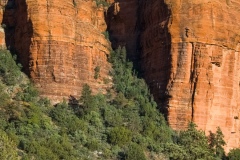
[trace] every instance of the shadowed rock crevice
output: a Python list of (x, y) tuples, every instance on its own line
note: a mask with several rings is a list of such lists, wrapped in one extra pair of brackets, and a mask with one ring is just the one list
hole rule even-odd
[(127, 57), (133, 62), (135, 66), (139, 61), (140, 56), (139, 53), (138, 39), (139, 37), (139, 29), (137, 23), (139, 14), (138, 11), (138, 0), (117, 0), (110, 6), (107, 12), (106, 19), (107, 27), (107, 31), (108, 31), (110, 36), (109, 38), (111, 42), (112, 46), (113, 49), (117, 49), (120, 45), (121, 47), (125, 46), (128, 54)]
[(31, 64), (29, 63), (31, 58), (30, 57), (30, 51), (31, 39), (33, 35), (33, 28), (31, 19), (28, 18), (27, 5), (25, 0), (8, 0), (5, 6), (5, 9), (3, 15), (3, 19), (2, 24), (6, 25), (5, 26), (5, 40), (7, 49), (9, 49), (12, 53), (17, 55), (17, 60), (21, 63), (23, 67), (23, 70), (29, 77), (30, 73), (30, 68)]
[(169, 82), (171, 70), (171, 36), (168, 30), (168, 26), (170, 18), (170, 11), (166, 5), (163, 0), (157, 1), (153, 0), (149, 1), (127, 0), (119, 0), (113, 4), (108, 10), (106, 18), (108, 28), (107, 28), (110, 35), (110, 40), (112, 44), (112, 48), (115, 49), (119, 46), (126, 46), (128, 57), (134, 64), (135, 68), (139, 71), (141, 76), (144, 77), (150, 89), (150, 90), (159, 106), (161, 111), (167, 119), (168, 111), (168, 103), (169, 95), (167, 91), (167, 87)]
[(110, 35), (110, 40), (112, 44), (112, 48), (115, 49), (119, 46), (126, 46), (127, 53), (128, 58), (133, 61), (135, 69), (139, 71), (141, 76), (145, 79), (156, 101), (160, 107), (161, 112), (167, 117), (167, 107), (169, 95), (166, 91), (171, 71), (171, 36), (168, 30), (168, 26), (170, 18), (170, 11), (166, 5), (163, 0), (156, 1), (154, 0), (149, 1), (139, 0), (118, 0), (109, 8), (107, 13), (106, 20), (108, 27), (108, 31)]
[(140, 6), (139, 10), (141, 11), (139, 16), (140, 40), (141, 62), (141, 67), (143, 72), (143, 76), (149, 86), (150, 90), (159, 106), (162, 113), (167, 117), (168, 113), (168, 100), (170, 95), (168, 94), (167, 89), (169, 82), (171, 71), (171, 36), (168, 29), (168, 23), (169, 25), (171, 11), (169, 10), (167, 5), (165, 4), (163, 0), (159, 1), (152, 0), (151, 2), (140, 1), (139, 7)]

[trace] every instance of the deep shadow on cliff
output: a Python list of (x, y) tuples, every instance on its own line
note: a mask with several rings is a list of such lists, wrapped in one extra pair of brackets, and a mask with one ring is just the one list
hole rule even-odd
[(17, 55), (17, 60), (22, 64), (23, 68), (22, 68), (25, 73), (29, 76), (30, 74), (29, 68), (30, 56), (29, 57), (30, 53), (31, 38), (33, 34), (33, 28), (31, 19), (28, 19), (27, 6), (26, 1), (24, 0), (8, 0), (5, 6), (5, 9), (3, 15), (3, 19), (2, 24), (4, 24), (5, 28), (5, 40), (7, 49), (8, 49), (12, 52), (10, 53)]
[(166, 5), (163, 0), (157, 1), (152, 0), (152, 2), (140, 1), (139, 16), (138, 24), (140, 29), (140, 40), (139, 45), (141, 53), (141, 67), (143, 74), (143, 76), (149, 86), (150, 90), (154, 97), (156, 102), (157, 102), (161, 112), (167, 117), (168, 111), (167, 113), (167, 108), (169, 96), (167, 91), (167, 87), (169, 82), (171, 71), (171, 36), (168, 30), (168, 25), (170, 17), (171, 12)]
[(105, 18), (105, 20), (107, 24), (107, 30), (109, 34), (109, 40), (111, 41), (111, 45), (113, 50), (117, 49), (119, 46), (122, 47), (126, 47), (127, 53), (127, 58), (131, 61), (133, 62), (135, 69), (139, 70), (140, 64), (140, 55), (138, 39), (139, 39), (139, 31), (140, 31), (137, 24), (139, 14), (138, 7), (138, 3), (140, 3), (136, 0), (119, 0), (112, 4), (108, 9)]
[(108, 27), (107, 29), (110, 35), (110, 40), (112, 44), (112, 48), (115, 49), (119, 46), (125, 46), (127, 50), (128, 57), (134, 64), (135, 69), (139, 72), (139, 76), (144, 78), (149, 86), (150, 90), (159, 106), (160, 109), (167, 119), (167, 107), (169, 95), (166, 91), (168, 83), (170, 78), (171, 68), (171, 57), (170, 53), (171, 49), (171, 36), (168, 30), (168, 25), (171, 11), (169, 10), (167, 5), (165, 4), (163, 0), (158, 1), (152, 0), (151, 2), (147, 1), (139, 0), (120, 0), (114, 3), (108, 10), (106, 20)]

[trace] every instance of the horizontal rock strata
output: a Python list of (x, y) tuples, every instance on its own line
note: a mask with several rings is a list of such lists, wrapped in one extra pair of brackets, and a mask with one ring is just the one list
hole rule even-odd
[[(4, 22), (8, 29), (6, 33), (7, 45), (13, 50), (17, 52), (19, 60), (23, 65), (23, 69), (32, 79), (41, 92), (41, 95), (49, 97), (54, 102), (60, 101), (63, 97), (67, 98), (71, 95), (77, 98), (80, 96), (82, 86), (86, 83), (89, 84), (95, 93), (104, 91), (108, 85), (103, 82), (104, 79), (109, 79), (108, 72), (111, 67), (107, 61), (107, 56), (109, 52), (110, 45), (103, 34), (106, 28), (104, 17), (104, 7), (97, 7), (95, 2), (91, 0), (76, 0), (72, 1), (54, 0), (16, 0), (12, 8), (6, 9), (4, 17)], [(99, 68), (99, 73), (95, 73), (95, 67)]]
[(182, 1), (168, 0), (132, 1), (118, 0), (108, 15), (114, 20), (109, 22), (109, 30), (112, 34), (113, 46), (126, 45), (130, 58), (132, 52), (137, 53), (141, 53), (141, 66), (145, 80), (146, 80), (161, 110), (165, 115), (170, 125), (173, 129), (180, 130), (185, 129), (190, 121), (193, 121), (208, 134), (210, 130), (214, 133), (219, 125), (225, 135), (226, 147), (226, 151), (234, 147), (239, 147), (239, 117), (239, 104), (240, 100), (239, 89), (239, 57), (240, 25), (239, 11), (240, 3), (236, 0), (219, 1), (217, 0), (190, 0)]

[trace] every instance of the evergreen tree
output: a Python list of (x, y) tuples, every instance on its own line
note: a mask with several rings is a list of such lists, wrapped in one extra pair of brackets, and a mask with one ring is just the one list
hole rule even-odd
[[(224, 158), (224, 152), (223, 147), (225, 143), (220, 128), (218, 128), (216, 133), (211, 133), (208, 141), (203, 131), (196, 129), (195, 123), (190, 123), (187, 130), (178, 132), (173, 132), (167, 124), (163, 116), (159, 111), (155, 102), (144, 80), (137, 77), (132, 64), (126, 58), (126, 48), (119, 48), (111, 53), (110, 62), (112, 63), (113, 69), (111, 73), (114, 83), (106, 95), (101, 94), (93, 95), (90, 88), (87, 84), (83, 86), (82, 93), (79, 99), (71, 97), (74, 103), (70, 103), (64, 102), (53, 106), (45, 100), (41, 100), (33, 85), (29, 83), (18, 81), (17, 90), (13, 90), (16, 80), (21, 80), (20, 68), (15, 64), (13, 58), (10, 54), (6, 55), (0, 55), (0, 92), (2, 102), (0, 104), (1, 125), (0, 136), (0, 159), (6, 159), (7, 151), (14, 157), (17, 150), (16, 145), (21, 155), (18, 156), (23, 159), (69, 159), (73, 160), (78, 159), (124, 159), (129, 160), (140, 159), (151, 159), (149, 155), (163, 154), (171, 160), (193, 160), (202, 159), (207, 160)], [(235, 149), (230, 151), (228, 155), (228, 159), (239, 159), (239, 149)], [(11, 69), (11, 65), (15, 65), (14, 69)]]
[(220, 128), (221, 127), (217, 127), (217, 129), (216, 133), (214, 133), (210, 132), (209, 137), (208, 135), (209, 146), (211, 150), (212, 150), (216, 157), (217, 158), (221, 159), (225, 157), (225, 153), (223, 147), (226, 144), (224, 140), (224, 136)]
[(180, 131), (179, 136), (177, 142), (177, 144), (185, 148), (185, 150), (188, 156), (186, 159), (214, 159), (213, 155), (208, 145), (208, 140), (203, 131), (199, 131), (196, 129), (197, 125), (192, 122), (190, 122), (187, 130), (185, 131)]
[(127, 149), (125, 160), (146, 160), (146, 158), (144, 154), (143, 149), (139, 145), (135, 143), (131, 143), (128, 147), (128, 151)]
[(234, 149), (231, 149), (228, 154), (228, 160), (239, 160), (240, 158), (240, 149), (238, 148)]

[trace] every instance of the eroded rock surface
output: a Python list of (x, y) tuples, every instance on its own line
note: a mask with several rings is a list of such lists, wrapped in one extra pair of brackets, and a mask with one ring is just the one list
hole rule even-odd
[(202, 129), (207, 133), (212, 130), (214, 133), (218, 125), (223, 131), (227, 145), (226, 150), (233, 147), (239, 147), (239, 108), (240, 96), (239, 92), (240, 68), (239, 62), (240, 58), (239, 50), (240, 44), (240, 19), (238, 15), (240, 14), (240, 2), (236, 1), (214, 1), (210, 0), (198, 1), (180, 1), (166, 0), (165, 3), (162, 1), (152, 1), (145, 4), (145, 9), (143, 14), (149, 21), (144, 28), (141, 39), (142, 45), (142, 63), (145, 76), (157, 101), (163, 106), (166, 112), (168, 121), (171, 127), (178, 130), (186, 128), (189, 121), (193, 121)]
[[(4, 28), (6, 27), (5, 24), (1, 24), (0, 29), (0, 47), (1, 49), (5, 49), (6, 48), (5, 37), (5, 33)], [(2, 22), (3, 18), (4, 9), (6, 5), (6, 2), (4, 1), (0, 1), (0, 22)]]
[[(240, 72), (240, 59), (239, 55), (240, 45), (240, 2), (236, 0), (186, 0), (182, 1), (172, 0), (116, 0), (105, 15), (104, 8), (96, 6), (93, 0), (75, 0), (71, 1), (55, 0), (9, 0), (0, 4), (7, 8), (0, 10), (0, 15), (4, 14), (2, 23), (5, 30), (5, 37), (0, 31), (0, 45), (4, 46), (6, 35), (6, 46), (18, 55), (18, 60), (22, 63), (24, 71), (31, 77), (40, 90), (42, 95), (56, 101), (71, 95), (79, 97), (83, 83), (88, 83), (95, 92), (102, 91), (107, 85), (102, 81), (109, 79), (108, 74), (110, 66), (107, 62), (109, 43), (102, 34), (107, 27), (104, 20), (106, 18), (113, 48), (120, 46), (126, 46), (130, 58), (134, 60), (141, 58), (141, 67), (145, 78), (161, 110), (166, 116), (171, 127), (178, 130), (185, 129), (189, 121), (194, 121), (206, 134), (210, 131), (214, 132), (218, 126), (222, 129), (227, 143), (226, 151), (234, 147), (239, 147), (240, 129), (239, 119), (240, 99), (239, 90)], [(97, 79), (95, 79), (95, 67), (100, 67), (100, 71)]]
[[(100, 92), (105, 90), (107, 85), (102, 81), (109, 79), (108, 72), (111, 67), (107, 61), (107, 56), (109, 53), (110, 43), (107, 41), (102, 33), (106, 28), (104, 17), (104, 7), (96, 7), (96, 3), (92, 0), (76, 0), (72, 1), (56, 0), (16, 0), (13, 7), (6, 10), (3, 21), (8, 27), (6, 34), (7, 45), (13, 50), (17, 52), (19, 60), (22, 63), (24, 71), (31, 77), (43, 96), (49, 97), (53, 102), (57, 102), (64, 97), (66, 98), (70, 95), (78, 97), (80, 96), (82, 86), (86, 83), (90, 85), (94, 92)], [(98, 67), (98, 74), (94, 69)]]
[[(141, 52), (141, 67), (145, 78), (156, 100), (161, 108), (160, 109), (166, 116), (170, 125), (173, 129), (180, 130), (185, 129), (190, 121), (193, 121), (208, 134), (209, 131), (215, 132), (217, 126), (222, 129), (227, 144), (226, 151), (234, 147), (239, 147), (240, 130), (239, 121), (240, 98), (239, 91), (239, 68), (240, 19), (238, 15), (240, 14), (240, 3), (236, 0), (218, 1), (220, 0), (188, 0), (184, 1), (168, 0), (160, 0), (138, 1), (135, 7), (127, 7), (132, 5), (134, 1), (117, 0), (117, 4), (119, 12), (112, 11), (112, 18), (116, 21), (110, 21), (109, 31), (112, 35), (114, 45), (121, 45), (125, 44), (130, 54), (134, 48), (136, 53)], [(137, 38), (129, 39), (134, 33)], [(137, 13), (137, 19), (133, 14)]]

